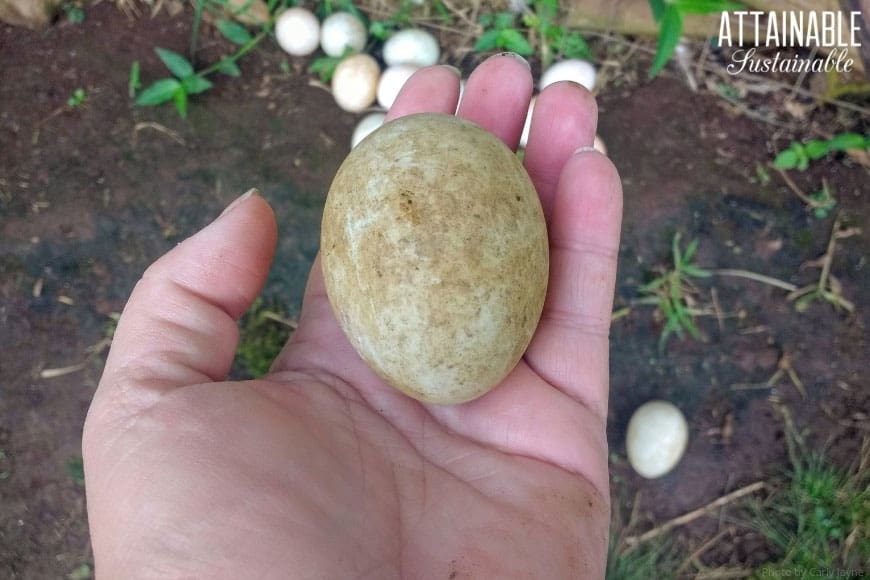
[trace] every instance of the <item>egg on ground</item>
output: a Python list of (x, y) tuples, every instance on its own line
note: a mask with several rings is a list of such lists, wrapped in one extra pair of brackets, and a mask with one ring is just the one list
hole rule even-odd
[(544, 71), (539, 82), (539, 88), (542, 90), (546, 87), (556, 82), (565, 81), (571, 81), (579, 84), (591, 91), (595, 85), (597, 74), (594, 65), (586, 61), (577, 59), (570, 59), (557, 62)]
[(275, 36), (280, 47), (286, 52), (294, 56), (305, 56), (314, 52), (320, 44), (320, 24), (316, 16), (306, 8), (294, 7), (286, 10), (279, 15), (275, 22)]
[(638, 474), (649, 479), (660, 477), (668, 473), (678, 464), (686, 449), (688, 442), (688, 425), (681, 411), (674, 404), (664, 401), (651, 401), (639, 407), (629, 421), (626, 438), (626, 446), (629, 463)]
[(346, 12), (335, 12), (326, 18), (321, 25), (320, 36), (320, 44), (323, 51), (329, 56), (338, 57), (344, 54), (346, 49), (350, 48), (353, 52), (360, 52), (365, 48), (367, 37), (367, 32), (364, 24), (358, 17)]
[(440, 56), (440, 48), (437, 41), (433, 35), (423, 29), (405, 29), (394, 34), (384, 43), (382, 55), (385, 63), (389, 66), (403, 64), (414, 65), (420, 67), (430, 66), (436, 64)]
[(337, 104), (344, 110), (350, 112), (361, 112), (374, 103), (380, 74), (380, 68), (376, 60), (368, 54), (356, 54), (344, 58), (337, 66), (333, 74), (331, 85), (333, 96)]

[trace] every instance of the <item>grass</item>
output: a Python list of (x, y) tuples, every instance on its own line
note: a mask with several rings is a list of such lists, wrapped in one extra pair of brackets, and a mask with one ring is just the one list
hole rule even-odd
[(610, 580), (647, 580), (653, 578), (660, 580), (668, 580), (676, 577), (677, 567), (670, 544), (666, 541), (652, 542), (631, 550), (622, 545), (616, 534), (612, 533), (609, 546), (605, 579)]
[(790, 442), (791, 470), (785, 484), (765, 502), (751, 504), (752, 514), (751, 525), (766, 537), (779, 551), (778, 557), (755, 571), (757, 577), (794, 577), (799, 573), (821, 568), (848, 570), (859, 570), (870, 561), (870, 471), (870, 445), (866, 439), (861, 460), (854, 469), (844, 470), (832, 465), (821, 454), (806, 454), (799, 451), (796, 436)]
[(259, 377), (265, 375), (295, 328), (295, 324), (285, 318), (282, 313), (287, 309), (270, 301), (268, 305), (259, 297), (240, 323), (241, 333), (236, 358), (237, 363), (241, 366), (253, 377)]
[(697, 267), (692, 261), (698, 246), (698, 241), (693, 239), (683, 251), (680, 244), (680, 234), (676, 233), (672, 240), (672, 266), (661, 270), (659, 276), (640, 287), (640, 293), (647, 295), (634, 302), (638, 304), (651, 304), (656, 306), (664, 318), (665, 322), (660, 335), (659, 347), (662, 351), (671, 335), (683, 338), (686, 332), (694, 339), (701, 340), (701, 336), (694, 321), (695, 316), (702, 313), (694, 307), (693, 295), (698, 294), (692, 278), (706, 278), (711, 276), (711, 272)]

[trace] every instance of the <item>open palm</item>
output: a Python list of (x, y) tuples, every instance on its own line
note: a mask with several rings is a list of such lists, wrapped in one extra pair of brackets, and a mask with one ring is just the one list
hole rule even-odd
[[(548, 219), (551, 248), (551, 278), (543, 318), (522, 361), (501, 386), (475, 401), (455, 406), (423, 405), (388, 387), (358, 357), (339, 329), (325, 294), (319, 262), (314, 262), (299, 327), (265, 379), (238, 383), (224, 382), (239, 338), (235, 320), (247, 309), (265, 281), (276, 243), (274, 215), (258, 195), (242, 198), (217, 220), (155, 263), (143, 276), (126, 307), (85, 426), (84, 451), (89, 512), (97, 578), (322, 578), (326, 579), (595, 578), (603, 576), (609, 509), (605, 426), (608, 378), (608, 337), (621, 207), (618, 175), (606, 157), (588, 150), (595, 132), (596, 110), (591, 96), (577, 85), (559, 82), (539, 95), (525, 159)], [(515, 57), (498, 56), (483, 63), (470, 78), (458, 113), (516, 147), (532, 88), (529, 69)], [(458, 77), (446, 67), (431, 67), (412, 77), (389, 114), (393, 117), (421, 111), (454, 112), (458, 95)]]

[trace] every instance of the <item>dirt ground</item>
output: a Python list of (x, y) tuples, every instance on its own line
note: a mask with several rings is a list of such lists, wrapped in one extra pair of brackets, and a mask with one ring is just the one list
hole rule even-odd
[[(215, 217), (235, 196), (255, 185), (274, 206), (280, 226), (280, 246), (264, 295), (287, 303), (291, 317), (298, 311), (307, 270), (317, 250), (320, 213), (329, 181), (346, 153), (356, 116), (341, 112), (323, 89), (309, 85), (304, 60), (290, 60), (269, 44), (242, 61), (242, 78), (221, 78), (214, 89), (194, 99), (186, 122), (170, 108), (133, 108), (127, 90), (130, 62), (140, 60), (144, 82), (164, 75), (153, 46), (184, 52), (189, 40), (189, 16), (130, 19), (106, 2), (88, 8), (83, 24), (62, 23), (37, 33), (0, 24), (0, 452), (0, 577), (18, 579), (62, 578), (91, 561), (82, 484), (69, 467), (80, 455), (80, 430), (105, 357), (87, 350), (102, 342), (140, 274), (154, 259)], [(845, 467), (854, 458), (868, 429), (868, 313), (870, 237), (867, 231), (839, 242), (831, 270), (858, 311), (852, 317), (819, 303), (798, 315), (782, 290), (743, 279), (719, 277), (699, 283), (702, 301), (717, 303), (720, 316), (698, 318), (704, 342), (671, 340), (663, 354), (657, 344), (661, 325), (649, 307), (635, 306), (613, 326), (610, 434), (614, 491), (650, 525), (689, 511), (743, 485), (780, 475), (787, 469), (783, 422), (770, 399), (785, 404), (816, 447), (826, 446), (831, 459)], [(625, 215), (616, 308), (630, 306), (655, 266), (667, 263), (673, 234), (700, 241), (697, 264), (711, 268), (741, 268), (803, 286), (818, 278), (819, 269), (807, 265), (826, 251), (835, 214), (816, 219), (775, 173), (767, 183), (756, 172), (793, 138), (816, 137), (816, 129), (841, 121), (829, 107), (788, 129), (753, 119), (709, 92), (693, 93), (672, 73), (653, 82), (621, 70), (600, 93), (600, 132), (625, 182)], [(634, 408), (656, 397), (676, 402), (689, 419), (691, 438), (687, 454), (675, 471), (656, 481), (641, 480), (624, 462), (624, 429)], [(870, 212), (867, 169), (849, 160), (827, 159), (794, 179), (810, 191), (825, 177), (836, 195), (845, 223), (866, 226)], [(709, 565), (755, 565), (770, 555), (769, 545), (738, 526), (702, 559)], [(804, 384), (806, 398), (785, 377), (771, 388), (735, 390), (733, 385), (766, 382), (785, 355)], [(679, 532), (678, 543), (696, 547), (725, 524), (715, 517), (702, 518)], [(227, 48), (206, 26), (201, 55), (206, 62)], [(43, 379), (42, 370), (83, 363), (80, 371)], [(80, 86), (88, 95), (83, 105), (66, 109), (67, 98)], [(866, 134), (870, 119), (847, 120)]]

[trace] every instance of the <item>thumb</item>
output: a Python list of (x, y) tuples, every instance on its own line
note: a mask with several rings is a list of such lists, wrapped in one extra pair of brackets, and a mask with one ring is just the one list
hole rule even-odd
[(134, 289), (120, 319), (97, 394), (102, 396), (113, 390), (158, 394), (179, 386), (223, 380), (231, 367), (238, 340), (237, 320), (251, 304), (263, 286), (274, 254), (277, 238), (275, 217), (269, 205), (254, 189), (235, 200), (213, 223), (177, 246), (148, 268)]

